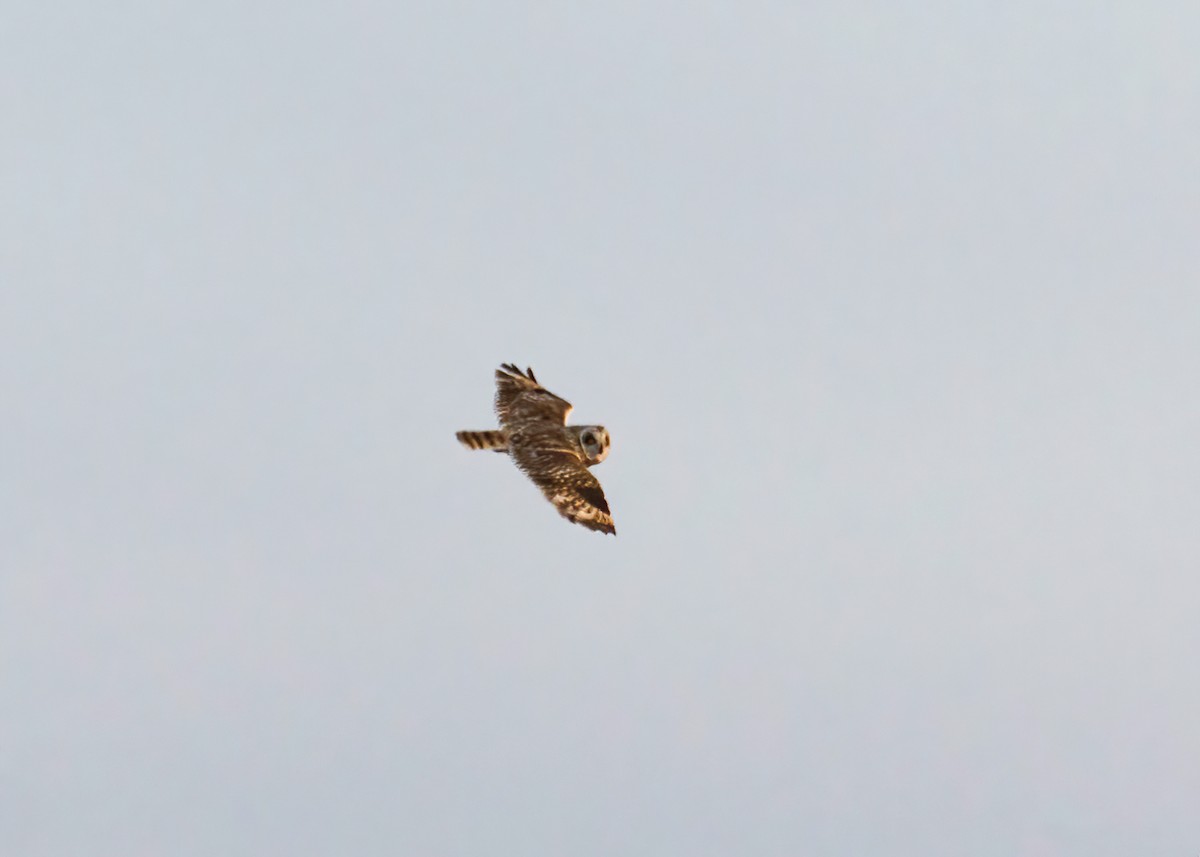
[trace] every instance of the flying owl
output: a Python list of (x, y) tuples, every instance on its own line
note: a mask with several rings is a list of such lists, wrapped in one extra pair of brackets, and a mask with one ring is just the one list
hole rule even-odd
[(457, 440), (470, 449), (507, 452), (516, 464), (542, 491), (547, 498), (566, 519), (591, 529), (615, 535), (615, 527), (601, 485), (588, 469), (606, 459), (610, 446), (608, 430), (599, 425), (565, 425), (573, 405), (540, 386), (531, 368), (523, 372), (514, 364), (504, 364), (495, 373), (497, 389), (494, 404), (501, 428), (496, 430), (456, 432)]

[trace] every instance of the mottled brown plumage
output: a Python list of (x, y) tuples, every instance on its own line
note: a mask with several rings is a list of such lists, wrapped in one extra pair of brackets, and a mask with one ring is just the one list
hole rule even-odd
[(572, 410), (571, 404), (542, 387), (530, 368), (523, 372), (514, 364), (504, 364), (496, 372), (495, 408), (500, 424), (499, 430), (457, 432), (457, 439), (470, 449), (488, 449), (508, 453), (516, 464), (542, 491), (563, 517), (587, 528), (616, 535), (609, 507), (600, 484), (587, 468), (606, 459), (610, 444), (608, 432), (602, 425), (568, 426), (565, 421)]

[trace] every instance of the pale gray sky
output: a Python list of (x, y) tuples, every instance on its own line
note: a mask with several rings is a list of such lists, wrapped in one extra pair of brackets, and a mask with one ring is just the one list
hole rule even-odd
[[(1200, 847), (1200, 11), (1194, 3), (906, 4), (134, 3), (29, 3), (5, 10), (0, 40), (0, 379), (3, 383), (0, 620), (0, 853), (7, 855), (519, 855), (523, 857), (884, 855), (1000, 857), (1194, 855)], [(504, 458), (461, 450), (452, 432), (491, 425), (492, 370), (511, 359), (613, 433), (613, 454), (599, 468), (621, 535), (607, 538), (564, 523)]]

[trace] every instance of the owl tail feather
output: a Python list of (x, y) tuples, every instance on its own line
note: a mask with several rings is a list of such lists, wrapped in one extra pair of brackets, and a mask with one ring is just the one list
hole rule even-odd
[(484, 431), (460, 431), (456, 433), (456, 438), (466, 447), (476, 450), (493, 450), (499, 452), (507, 452), (507, 444), (503, 432), (496, 430), (488, 430)]

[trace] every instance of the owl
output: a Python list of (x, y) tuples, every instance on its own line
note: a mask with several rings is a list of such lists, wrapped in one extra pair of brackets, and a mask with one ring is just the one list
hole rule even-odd
[(500, 425), (498, 430), (456, 432), (457, 439), (467, 448), (508, 453), (515, 463), (541, 490), (562, 516), (590, 529), (615, 535), (615, 527), (601, 485), (587, 469), (607, 458), (610, 446), (609, 432), (601, 425), (565, 425), (573, 405), (540, 386), (531, 368), (523, 372), (514, 364), (504, 364), (495, 372), (496, 386), (495, 408)]

